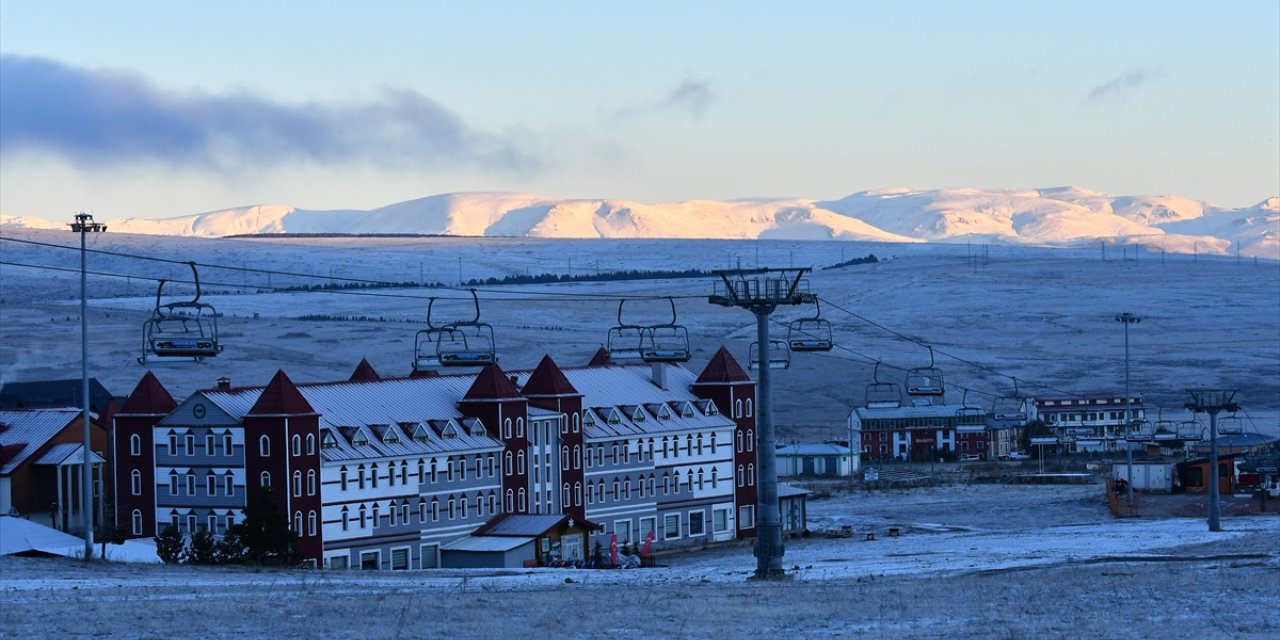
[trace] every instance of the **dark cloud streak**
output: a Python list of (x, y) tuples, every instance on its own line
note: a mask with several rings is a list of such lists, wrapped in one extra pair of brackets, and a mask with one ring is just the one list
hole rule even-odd
[(696, 78), (686, 78), (670, 91), (661, 97), (650, 102), (626, 107), (615, 111), (609, 115), (608, 120), (616, 122), (668, 112), (682, 112), (687, 113), (696, 120), (701, 120), (709, 107), (717, 99), (709, 80)]
[(526, 170), (536, 168), (537, 161), (513, 142), (469, 128), (462, 119), (418, 92), (387, 89), (376, 100), (332, 105), (315, 103), (285, 104), (245, 92), (221, 94), (171, 92), (160, 89), (137, 74), (76, 68), (48, 59), (0, 55), (0, 153), (39, 151), (58, 155), (77, 165), (98, 167), (115, 164), (157, 161), (189, 167), (229, 171), (300, 161), (329, 165), (363, 162), (386, 167), (438, 166), (463, 164), (503, 170)]
[(1124, 72), (1106, 82), (1091, 89), (1082, 99), (1080, 105), (1082, 107), (1120, 100), (1150, 82), (1164, 75), (1159, 68), (1134, 68)]

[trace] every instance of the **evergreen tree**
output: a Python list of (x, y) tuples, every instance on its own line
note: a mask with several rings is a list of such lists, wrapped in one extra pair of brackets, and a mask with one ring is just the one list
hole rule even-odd
[(233, 527), (245, 550), (245, 560), (254, 564), (291, 566), (300, 562), (300, 555), (297, 544), (297, 536), (290, 530), (287, 517), (279, 511), (270, 488), (264, 487), (249, 500), (244, 511), (245, 520)]
[(201, 565), (214, 564), (217, 559), (217, 546), (213, 536), (208, 530), (201, 528), (191, 536), (189, 545), (183, 553), (182, 559), (186, 564)]
[(179, 562), (183, 554), (184, 546), (184, 539), (178, 528), (170, 522), (155, 539), (158, 557), (166, 564), (173, 564)]

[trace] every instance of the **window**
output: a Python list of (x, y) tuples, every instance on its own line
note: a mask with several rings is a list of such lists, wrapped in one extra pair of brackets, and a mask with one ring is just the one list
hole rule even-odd
[(748, 452), (754, 451), (754, 430), (748, 429), (746, 433), (746, 444)]
[(360, 553), (360, 570), (380, 570), (380, 551), (364, 551)]
[(451, 495), (447, 500), (447, 507), (448, 519), (452, 520), (456, 519), (456, 503), (454, 498)]
[(668, 540), (677, 539), (681, 536), (680, 527), (680, 514), (669, 514), (664, 517), (664, 539)]
[(564, 483), (562, 490), (562, 506), (566, 507), (570, 505), (570, 501), (571, 495), (570, 490), (570, 486), (568, 483)]
[(270, 456), (270, 440), (268, 436), (264, 435), (260, 437), (259, 445), (260, 453), (260, 457), (266, 457)]
[(137, 456), (141, 455), (141, 437), (137, 434), (130, 435), (130, 455)]
[(432, 458), (430, 462), (430, 479), (433, 484), (437, 481), (438, 469), (438, 462), (436, 458)]
[(135, 535), (141, 535), (143, 527), (143, 520), (141, 511), (135, 509), (132, 513), (132, 533)]
[(211, 472), (206, 477), (206, 491), (207, 495), (212, 496), (216, 495), (216, 480), (215, 476)]
[(313, 536), (317, 535), (317, 513), (313, 510), (308, 512), (308, 535)]
[(655, 476), (651, 473), (648, 479), (648, 492), (650, 496), (656, 496), (655, 485)]
[[(131, 472), (130, 480), (131, 490), (131, 495), (137, 496), (141, 495), (142, 487), (140, 470), (136, 470), (136, 469)], [(134, 533), (140, 533), (139, 531)]]
[(714, 509), (712, 515), (712, 522), (713, 532), (718, 533), (725, 532), (728, 528), (728, 521), (729, 509)]
[(184, 446), (186, 455), (191, 456), (195, 455), (195, 438), (194, 434), (189, 433), (184, 436)]
[(746, 409), (745, 413), (746, 417), (752, 417), (752, 400), (748, 398), (745, 405)]
[(398, 523), (398, 513), (395, 505), (393, 500), (389, 507), (389, 526), (395, 527)]
[(460, 518), (466, 519), (467, 515), (469, 504), (468, 498), (464, 495), (460, 497), (459, 506)]
[(690, 511), (688, 515), (689, 536), (700, 536), (705, 534), (705, 514), (701, 511)]
[(496, 497), (492, 491), (488, 494), (488, 512), (491, 514), (497, 514)]
[(611, 496), (613, 500), (618, 500), (620, 497), (620, 483), (618, 479), (614, 479), (612, 483), (612, 491)]
[(185, 481), (186, 488), (186, 495), (191, 496), (195, 496), (195, 478), (194, 473), (190, 472), (185, 476), (186, 482)]
[(630, 519), (614, 520), (614, 532), (617, 536), (619, 545), (620, 544), (630, 543), (631, 523)]
[[(301, 497), (302, 493), (302, 476), (300, 471), (295, 471), (293, 475), (293, 493), (294, 497)], [(301, 528), (299, 527), (298, 531), (300, 532)]]
[(341, 511), (341, 530), (346, 532), (349, 528), (349, 507), (344, 506)]
[(359, 520), (361, 529), (365, 528), (367, 523), (367, 511), (365, 506), (362, 503), (359, 509)]
[(265, 488), (271, 488), (271, 476), (269, 472), (263, 471), (260, 476), (260, 485)]
[(390, 566), (391, 570), (405, 570), (409, 569), (409, 547), (393, 548), (390, 553)]
[(739, 507), (739, 528), (743, 529), (754, 528), (754, 505), (744, 505)]
[(223, 454), (229, 456), (233, 454), (233, 443), (232, 436), (229, 432), (223, 435)]
[(562, 470), (568, 470), (570, 467), (570, 453), (569, 447), (566, 445), (561, 447), (561, 466)]
[(307, 455), (315, 455), (315, 438), (314, 434), (308, 434), (306, 440), (306, 451)]
[(526, 459), (525, 452), (522, 450), (517, 453), (517, 473), (520, 475), (524, 475), (526, 472), (526, 464), (525, 466)]
[(417, 483), (420, 485), (425, 483), (425, 462), (423, 459), (419, 459), (417, 463)]
[(458, 468), (460, 479), (464, 481), (467, 479), (467, 459), (464, 457), (458, 459)]
[(171, 432), (168, 435), (168, 441), (167, 445), (168, 451), (167, 450), (168, 455), (172, 456), (176, 455), (177, 441), (177, 437), (175, 433)]
[(524, 418), (516, 418), (516, 437), (524, 437)]
[(717, 437), (716, 432), (712, 431), (710, 435), (710, 442), (711, 454), (715, 455), (717, 451)]
[(439, 501), (437, 498), (433, 498), (431, 504), (431, 518), (432, 522), (438, 521), (440, 516)]
[(294, 434), (291, 439), (292, 449), (292, 456), (300, 456), (302, 451), (301, 444), (301, 439), (300, 435)]
[(736, 434), (736, 451), (740, 453), (744, 451), (744, 444), (743, 433), (739, 430)]
[(745, 487), (745, 469), (743, 465), (738, 465), (737, 470), (736, 483), (738, 487)]
[(631, 498), (631, 478), (626, 478), (623, 485), (623, 498), (627, 500)]
[(578, 506), (582, 505), (583, 499), (583, 495), (582, 486), (580, 482), (575, 482), (574, 487), (574, 498), (575, 496), (574, 504)]
[(187, 531), (188, 535), (189, 535), (197, 531), (196, 527), (197, 517), (195, 514), (188, 514), (187, 519)]
[(224, 517), (224, 526), (225, 530), (229, 530), (233, 526), (235, 522), (235, 518), (234, 514), (229, 511)]
[(371, 514), (372, 522), (373, 527), (376, 528), (380, 525), (380, 506), (376, 501), (372, 506)]
[(647, 540), (649, 535), (655, 532), (656, 526), (656, 517), (647, 517), (639, 519), (639, 535), (638, 540)]
[(755, 468), (754, 464), (748, 464), (747, 469), (747, 480), (748, 486), (755, 486)]
[(176, 472), (171, 472), (170, 475), (169, 491), (170, 495), (177, 495), (179, 491), (179, 484), (178, 477)]
[(369, 470), (370, 472), (370, 483), (372, 488), (378, 488), (378, 466), (376, 462), (370, 464)]
[(507, 451), (504, 456), (505, 468), (505, 475), (513, 475), (514, 468), (513, 464), (514, 456), (511, 451)]
[(742, 400), (738, 399), (735, 403), (735, 416), (733, 417), (739, 418), (743, 417), (743, 407)]
[(214, 437), (212, 433), (207, 433), (205, 439), (205, 455), (210, 456), (214, 455), (215, 451), (215, 441)]
[(307, 475), (307, 495), (312, 496), (316, 495), (316, 474), (315, 470), (308, 470)]
[(217, 526), (217, 516), (213, 514), (207, 515), (207, 528), (210, 533), (216, 532)]
[(348, 487), (348, 472), (347, 467), (343, 466), (340, 469), (340, 488), (342, 491), (346, 491)]
[(509, 418), (504, 421), (504, 438), (512, 438), (512, 422), (510, 418)]
[(420, 549), (420, 567), (423, 569), (438, 568), (438, 545), (431, 544), (429, 545), (421, 545)]
[(581, 468), (581, 445), (574, 445), (573, 454), (573, 468), (577, 469)]

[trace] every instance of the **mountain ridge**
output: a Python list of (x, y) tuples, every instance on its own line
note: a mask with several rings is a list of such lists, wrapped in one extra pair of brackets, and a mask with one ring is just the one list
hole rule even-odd
[[(260, 233), (415, 234), (560, 238), (821, 239), (881, 242), (981, 242), (1039, 246), (1074, 246), (1101, 241), (1144, 246), (1177, 253), (1230, 253), (1233, 246), (1240, 255), (1280, 260), (1280, 197), (1269, 197), (1252, 206), (1233, 209), (1177, 196), (1113, 196), (1078, 187), (1067, 186), (1032, 189), (957, 188), (922, 190), (897, 187), (862, 191), (834, 200), (799, 198), (756, 198), (736, 200), (693, 200), (659, 203), (603, 198), (566, 199), (521, 192), (461, 192), (438, 194), (364, 210), (306, 210), (283, 204), (258, 204), (166, 218), (132, 218), (105, 221), (113, 230), (143, 234), (211, 237)], [(66, 226), (36, 218), (5, 215), (0, 225), (32, 228), (62, 228)]]

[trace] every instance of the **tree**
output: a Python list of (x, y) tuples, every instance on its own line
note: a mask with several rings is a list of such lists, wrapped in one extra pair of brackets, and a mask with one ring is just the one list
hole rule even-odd
[(290, 566), (297, 564), (300, 559), (296, 534), (290, 530), (287, 517), (279, 511), (269, 487), (264, 487), (250, 499), (244, 508), (245, 519), (233, 527), (234, 532), (239, 538), (245, 551), (244, 561), (257, 564)]
[(1021, 432), (1020, 445), (1021, 450), (1029, 452), (1035, 457), (1039, 458), (1039, 453), (1038, 448), (1033, 448), (1030, 440), (1034, 437), (1050, 437), (1054, 435), (1053, 431), (1050, 429), (1046, 423), (1040, 420), (1033, 420), (1026, 423)]
[(183, 552), (183, 561), (188, 564), (201, 565), (214, 564), (217, 560), (217, 546), (213, 535), (206, 529), (200, 528), (196, 533), (192, 534), (189, 545)]
[(155, 537), (158, 557), (166, 564), (175, 564), (182, 558), (184, 547), (184, 538), (175, 524), (169, 523), (162, 531), (160, 535)]
[(232, 526), (215, 545), (215, 564), (235, 564), (244, 562), (247, 555), (245, 547), (235, 526)]

